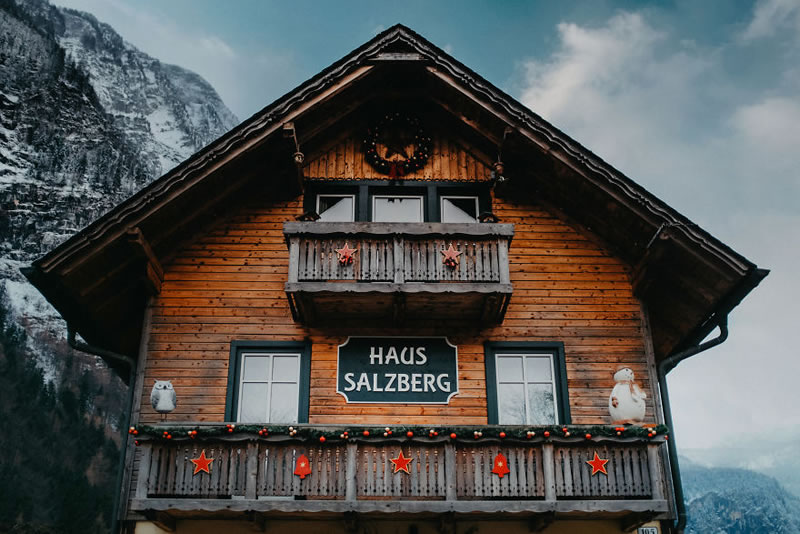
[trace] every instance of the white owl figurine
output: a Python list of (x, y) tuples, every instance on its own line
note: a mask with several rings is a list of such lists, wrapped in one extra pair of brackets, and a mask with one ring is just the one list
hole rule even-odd
[(644, 420), (646, 407), (646, 393), (642, 391), (638, 385), (634, 383), (634, 372), (629, 368), (622, 368), (615, 373), (613, 378), (616, 382), (609, 399), (609, 411), (614, 424), (627, 424), (640, 423)]
[(162, 419), (166, 419), (166, 414), (174, 410), (177, 404), (177, 398), (176, 393), (170, 380), (154, 380), (155, 383), (151, 391), (150, 399), (153, 409), (162, 415)]

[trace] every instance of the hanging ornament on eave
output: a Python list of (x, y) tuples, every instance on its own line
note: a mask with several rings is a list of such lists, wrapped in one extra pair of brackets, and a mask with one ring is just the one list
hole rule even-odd
[(341, 265), (351, 265), (354, 260), (354, 254), (359, 250), (356, 248), (350, 248), (348, 242), (346, 242), (343, 248), (335, 249), (338, 256), (338, 260)]
[(497, 474), (502, 479), (506, 474), (510, 473), (510, 469), (508, 467), (508, 462), (506, 458), (502, 453), (498, 453), (494, 460), (494, 466), (491, 473)]
[(459, 263), (459, 257), (462, 253), (454, 248), (452, 243), (450, 243), (447, 249), (441, 251), (444, 257), (442, 261), (444, 265), (451, 269), (455, 269)]
[(301, 479), (303, 479), (312, 472), (310, 465), (310, 461), (305, 454), (301, 454), (296, 461), (296, 467), (294, 471), (294, 475), (300, 476)]

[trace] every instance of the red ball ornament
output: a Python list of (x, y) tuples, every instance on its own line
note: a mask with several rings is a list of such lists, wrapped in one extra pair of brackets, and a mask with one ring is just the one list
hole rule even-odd
[(450, 436), (451, 439), (456, 439), (457, 437), (456, 433), (451, 433)]
[(439, 435), (438, 431), (434, 431), (434, 436), (438, 436)]
[(364, 430), (363, 432), (363, 436), (368, 437), (370, 434), (368, 430)]
[(504, 432), (500, 432), (499, 435), (500, 438), (504, 438), (506, 437), (506, 433)]
[(139, 446), (140, 442), (137, 440), (134, 441), (135, 446)]
[(589, 438), (590, 440), (592, 436), (591, 435), (591, 434), (587, 433), (585, 436), (585, 437), (588, 441)]
[(413, 437), (414, 433), (412, 431), (408, 431), (406, 435), (410, 438)]
[(550, 432), (548, 431), (544, 431), (544, 437), (546, 437), (546, 438), (550, 436)]
[(325, 436), (320, 436), (319, 441), (322, 443), (324, 443), (326, 440)]

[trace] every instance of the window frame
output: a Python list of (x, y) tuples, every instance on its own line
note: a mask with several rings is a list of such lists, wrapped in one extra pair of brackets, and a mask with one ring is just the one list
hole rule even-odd
[(498, 355), (519, 355), (549, 353), (552, 358), (553, 382), (555, 390), (554, 401), (556, 425), (562, 425), (571, 424), (571, 418), (563, 342), (488, 342), (484, 343), (485, 361), (487, 413), (488, 424), (499, 424), (499, 407), (497, 385), (497, 375), (496, 360)]
[[(226, 398), (225, 420), (234, 423), (238, 422), (242, 363), (243, 354), (259, 353), (270, 354), (300, 354), (298, 385), (298, 405), (297, 423), (308, 423), (309, 411), (310, 377), (311, 343), (307, 341), (278, 341), (274, 342), (256, 341), (240, 341), (231, 341)], [(262, 422), (266, 424), (272, 424), (268, 421)]]
[(475, 182), (463, 183), (459, 182), (416, 180), (331, 180), (310, 179), (305, 182), (305, 190), (303, 196), (303, 209), (307, 212), (317, 212), (317, 195), (355, 195), (355, 222), (372, 222), (373, 196), (391, 196), (398, 195), (423, 196), (423, 222), (441, 222), (441, 196), (478, 196), (478, 215), (491, 210), (491, 182)]
[(458, 199), (474, 199), (476, 213), (474, 223), (478, 223), (481, 212), (480, 208), (481, 204), (479, 194), (470, 195), (466, 194), (457, 195), (442, 193), (438, 195), (439, 201), (439, 220), (444, 223), (443, 217), (444, 213), (444, 201), (449, 198)]
[(386, 193), (380, 192), (370, 194), (370, 216), (371, 222), (393, 223), (398, 221), (376, 221), (375, 216), (377, 212), (376, 205), (377, 199), (382, 198), (407, 199), (418, 199), (420, 202), (420, 208), (419, 210), (420, 220), (412, 222), (425, 222), (426, 216), (425, 195), (421, 194), (416, 195), (412, 194), (396, 194), (389, 192)]
[(317, 192), (315, 195), (315, 212), (321, 216), (320, 209), (320, 197), (352, 198), (351, 220), (347, 221), (335, 221), (338, 222), (356, 222), (356, 210), (358, 199), (357, 200), (358, 195), (355, 193), (342, 193), (336, 192), (332, 193), (324, 192)]

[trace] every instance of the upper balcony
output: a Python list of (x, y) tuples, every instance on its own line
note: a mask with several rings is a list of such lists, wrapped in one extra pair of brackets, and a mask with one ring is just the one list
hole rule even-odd
[[(485, 324), (502, 322), (512, 290), (509, 275), (508, 249), (514, 232), (514, 225), (485, 223), (459, 224), (450, 223), (288, 222), (283, 225), (290, 256), (288, 279), (285, 288), (295, 320), (308, 324), (323, 324), (329, 320), (368, 319), (387, 324), (400, 324), (409, 316), (427, 320), (453, 319)], [(350, 256), (341, 249), (356, 249)], [(450, 262), (446, 253), (451, 247)]]

